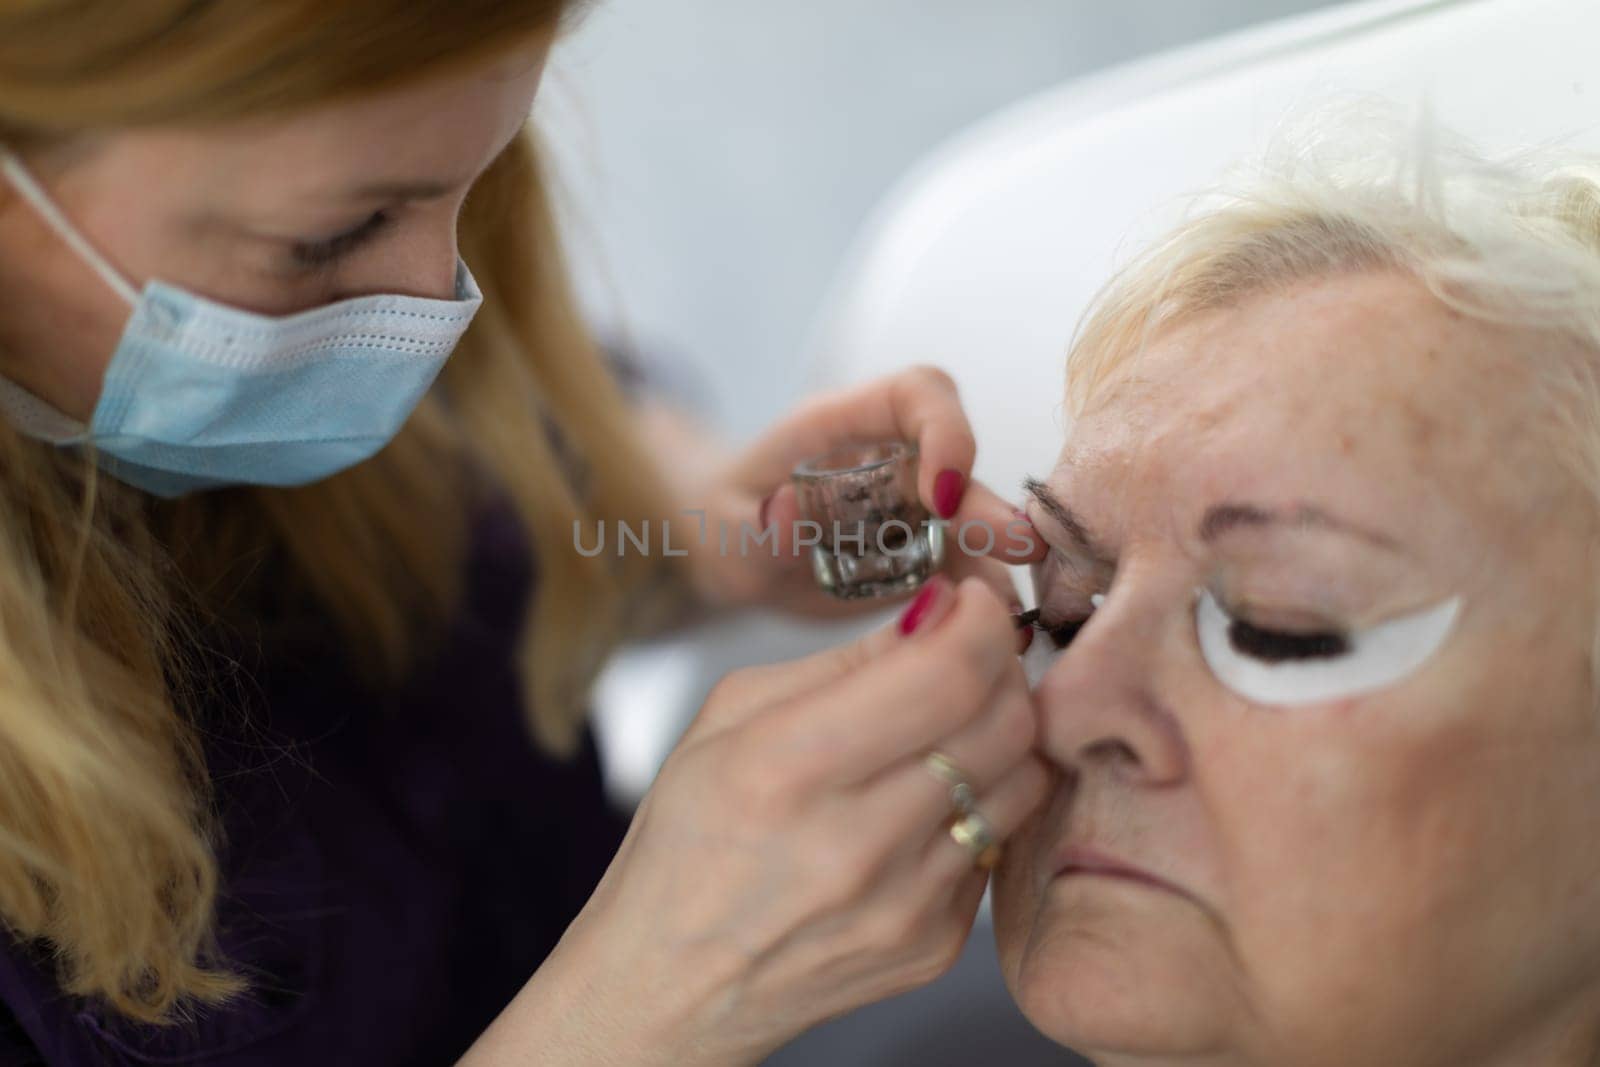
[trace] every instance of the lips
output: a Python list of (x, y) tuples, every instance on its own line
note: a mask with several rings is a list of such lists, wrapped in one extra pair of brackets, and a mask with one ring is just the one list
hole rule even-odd
[(1071, 845), (1058, 852), (1055, 868), (1055, 877), (1088, 876), (1117, 879), (1184, 896), (1190, 895), (1179, 887), (1154, 874), (1087, 846)]

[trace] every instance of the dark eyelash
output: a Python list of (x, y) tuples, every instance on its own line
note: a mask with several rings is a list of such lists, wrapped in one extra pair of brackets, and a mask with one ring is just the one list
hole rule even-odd
[[(1236, 651), (1267, 662), (1337, 657), (1349, 653), (1349, 642), (1345, 635), (1333, 632), (1295, 633), (1266, 629), (1235, 619), (1229, 625), (1229, 640)], [(1067, 647), (1087, 622), (1087, 618), (1051, 622), (1042, 619), (1040, 609), (1033, 609), (1016, 616), (1018, 626), (1029, 626), (1045, 634), (1059, 650)]]
[(387, 212), (379, 210), (355, 228), (322, 241), (294, 242), (291, 247), (291, 255), (298, 265), (309, 268), (324, 266), (337, 260), (371, 238), (391, 221), (391, 217)]
[(1057, 622), (1042, 621), (1040, 610), (1036, 608), (1016, 615), (1016, 622), (1019, 627), (1028, 626), (1045, 634), (1058, 649), (1066, 648), (1086, 623), (1087, 618)]
[(1295, 633), (1265, 629), (1240, 620), (1232, 620), (1228, 631), (1230, 643), (1236, 651), (1266, 662), (1339, 657), (1349, 652), (1349, 642), (1345, 635), (1333, 632)]

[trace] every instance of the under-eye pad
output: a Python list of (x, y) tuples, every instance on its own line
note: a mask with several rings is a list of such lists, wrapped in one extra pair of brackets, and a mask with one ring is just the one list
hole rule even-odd
[(1049, 669), (1065, 650), (1056, 646), (1042, 634), (1036, 634), (1034, 639), (1020, 658), (1026, 680), (1030, 690), (1035, 689)]
[(1209, 590), (1201, 589), (1196, 604), (1196, 624), (1202, 656), (1215, 677), (1238, 695), (1260, 705), (1293, 706), (1350, 698), (1395, 684), (1418, 670), (1444, 643), (1459, 613), (1461, 598), (1457, 596), (1420, 611), (1341, 636), (1339, 647), (1304, 656), (1266, 659), (1243, 650), (1239, 638), (1241, 622), (1231, 617)]

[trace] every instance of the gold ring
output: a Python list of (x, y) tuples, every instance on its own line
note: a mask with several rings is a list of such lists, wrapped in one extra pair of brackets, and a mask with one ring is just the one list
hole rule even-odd
[(950, 836), (971, 854), (975, 867), (986, 871), (991, 869), (1000, 861), (1001, 847), (995, 836), (992, 824), (975, 807), (953, 819), (949, 828)]
[(975, 794), (963, 771), (950, 757), (936, 750), (931, 750), (924, 757), (924, 765), (949, 786), (952, 811), (960, 815), (966, 815), (975, 809)]

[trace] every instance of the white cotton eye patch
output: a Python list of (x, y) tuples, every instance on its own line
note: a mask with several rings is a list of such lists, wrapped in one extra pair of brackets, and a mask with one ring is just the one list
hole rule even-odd
[(1021, 658), (1021, 662), (1026, 680), (1030, 690), (1036, 689), (1046, 673), (1065, 649), (1057, 648), (1044, 632), (1035, 633), (1033, 639)]
[[(1053, 664), (1066, 649), (1056, 645), (1046, 632), (1035, 632), (1034, 638), (1021, 659), (1025, 677), (1030, 690), (1035, 689)], [(1089, 598), (1092, 609), (1098, 610), (1106, 600), (1105, 594), (1095, 593)]]
[(1295, 706), (1348, 698), (1389, 686), (1412, 674), (1441, 647), (1458, 616), (1461, 598), (1456, 596), (1434, 607), (1349, 634), (1338, 653), (1297, 659), (1266, 660), (1242, 651), (1234, 642), (1235, 621), (1208, 590), (1201, 590), (1195, 609), (1200, 650), (1209, 668), (1221, 683), (1245, 699), (1261, 705)]

